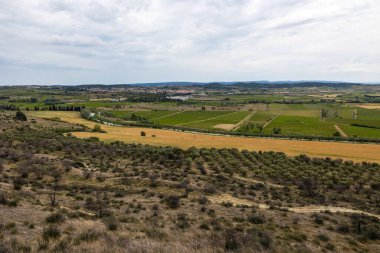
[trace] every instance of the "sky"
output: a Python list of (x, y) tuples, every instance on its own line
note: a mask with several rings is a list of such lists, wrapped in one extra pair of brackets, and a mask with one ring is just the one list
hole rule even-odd
[(217, 81), (279, 80), (326, 80), (360, 82), (380, 82), (380, 0), (188, 0), (0, 0), (0, 85), (15, 85), (80, 84), (101, 83), (105, 84), (176, 81), (198, 81), (202, 82)]

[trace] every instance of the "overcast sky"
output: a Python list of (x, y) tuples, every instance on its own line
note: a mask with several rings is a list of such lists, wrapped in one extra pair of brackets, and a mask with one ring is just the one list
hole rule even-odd
[(92, 0), (0, 0), (0, 84), (46, 84), (121, 83), (170, 81), (231, 81), (254, 80), (334, 80), (368, 82), (380, 82), (380, 0)]

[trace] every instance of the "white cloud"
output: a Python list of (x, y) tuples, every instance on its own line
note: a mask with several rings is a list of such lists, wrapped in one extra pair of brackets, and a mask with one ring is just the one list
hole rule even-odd
[(78, 0), (0, 0), (0, 84), (20, 83), (31, 84), (63, 83), (67, 84), (88, 83), (117, 83), (182, 80), (187, 81), (240, 80), (321, 79), (325, 80), (380, 81), (380, 28), (380, 2), (376, 0), (250, 0)]

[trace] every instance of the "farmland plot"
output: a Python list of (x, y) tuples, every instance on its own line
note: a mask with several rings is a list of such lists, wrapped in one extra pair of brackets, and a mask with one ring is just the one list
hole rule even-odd
[[(227, 128), (222, 128), (220, 129), (230, 130), (238, 123), (251, 113), (247, 111), (236, 111), (238, 112), (234, 112), (227, 114), (225, 114), (219, 117), (203, 121), (195, 122), (183, 125), (183, 126), (195, 128), (211, 129), (220, 127), (220, 125), (223, 125)], [(230, 128), (227, 127), (230, 126)]]
[(266, 127), (265, 132), (267, 133), (271, 133), (273, 128), (281, 128), (281, 134), (304, 135), (327, 136), (332, 136), (336, 131), (334, 125), (330, 122), (322, 122), (319, 118), (315, 117), (290, 116), (287, 115), (280, 115)]
[(195, 121), (203, 120), (207, 120), (207, 119), (224, 115), (231, 113), (233, 111), (184, 111), (186, 112), (181, 112), (181, 113), (166, 117), (160, 119), (160, 124), (163, 125), (172, 125), (174, 126), (179, 125), (183, 125), (191, 123)]

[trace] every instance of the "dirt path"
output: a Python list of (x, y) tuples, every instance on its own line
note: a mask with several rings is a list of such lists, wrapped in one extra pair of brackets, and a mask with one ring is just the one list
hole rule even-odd
[(263, 130), (265, 128), (279, 116), (281, 116), (279, 115), (283, 112), (281, 111), (269, 121), (263, 125)]
[(280, 185), (267, 182), (253, 179), (239, 176), (235, 175), (234, 177), (239, 180), (247, 182), (255, 183), (259, 183), (269, 186), (278, 188), (282, 188), (285, 186)]
[(229, 115), (237, 113), (238, 112), (232, 112), (230, 113), (224, 114), (222, 115), (209, 118), (201, 120), (200, 120), (189, 122), (179, 124), (175, 125), (178, 126), (190, 124), (201, 122), (207, 121), (223, 117)]
[[(363, 214), (380, 219), (380, 215), (374, 214), (359, 210), (342, 207), (328, 206), (321, 206), (309, 205), (311, 206), (295, 207), (280, 207), (286, 209), (289, 211), (296, 213), (308, 213), (323, 212), (328, 211), (334, 213), (350, 213)], [(229, 202), (235, 205), (240, 205), (255, 206), (261, 209), (268, 209), (271, 207), (266, 204), (262, 204), (251, 201), (247, 199), (237, 198), (232, 196), (228, 194), (220, 194), (222, 195), (210, 196), (207, 198), (213, 203), (220, 204), (224, 202)]]
[(153, 120), (160, 119), (175, 115), (182, 113), (184, 111), (181, 111), (177, 112), (167, 115), (155, 118), (151, 119)]
[(97, 215), (96, 214), (89, 212), (81, 210), (75, 210), (69, 207), (65, 206), (61, 206), (63, 205), (59, 206), (60, 209), (66, 210), (74, 212), (76, 212), (86, 215), (93, 217)]
[(336, 123), (334, 126), (337, 131), (339, 132), (342, 137), (348, 137), (348, 136)]
[(256, 112), (255, 110), (254, 112), (253, 112), (247, 116), (242, 120), (236, 124), (232, 130), (233, 131), (234, 131), (240, 128), (240, 126), (250, 119)]

